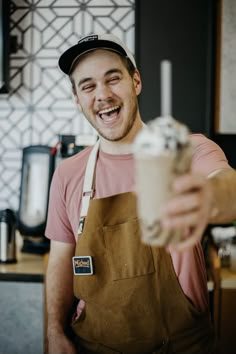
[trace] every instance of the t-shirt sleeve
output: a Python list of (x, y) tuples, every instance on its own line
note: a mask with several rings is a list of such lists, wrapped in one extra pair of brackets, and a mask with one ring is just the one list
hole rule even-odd
[(191, 135), (194, 150), (193, 157), (192, 170), (195, 172), (199, 172), (205, 174), (203, 175), (208, 175), (213, 172), (220, 169), (225, 169), (230, 168), (226, 157), (222, 149), (214, 142), (201, 134), (193, 134)]
[(62, 180), (60, 176), (60, 166), (58, 166), (54, 173), (51, 184), (50, 189), (48, 210), (47, 221), (45, 232), (45, 236), (50, 239), (67, 243), (75, 243), (75, 240), (73, 232), (67, 213), (66, 209), (66, 205), (64, 197), (65, 194), (63, 190), (63, 184)]

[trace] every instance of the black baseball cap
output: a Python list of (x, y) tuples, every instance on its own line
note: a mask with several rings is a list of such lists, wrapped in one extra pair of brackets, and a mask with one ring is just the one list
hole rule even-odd
[(117, 53), (129, 59), (135, 68), (136, 67), (136, 63), (133, 55), (129, 49), (127, 48), (125, 44), (121, 42), (119, 38), (111, 34), (90, 34), (80, 39), (77, 44), (73, 46), (68, 49), (60, 56), (58, 64), (60, 68), (65, 74), (70, 75), (74, 64), (80, 56), (86, 53), (96, 49), (106, 49)]

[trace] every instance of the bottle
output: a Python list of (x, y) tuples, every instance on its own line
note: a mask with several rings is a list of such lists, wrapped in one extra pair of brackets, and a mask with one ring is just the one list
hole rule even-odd
[(0, 263), (15, 263), (16, 261), (16, 241), (15, 237), (16, 225), (16, 220), (14, 212), (10, 209), (5, 209), (0, 212)]

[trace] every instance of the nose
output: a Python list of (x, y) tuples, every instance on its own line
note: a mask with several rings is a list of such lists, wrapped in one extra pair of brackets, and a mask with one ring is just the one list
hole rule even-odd
[(98, 102), (103, 101), (111, 98), (112, 94), (112, 92), (109, 86), (103, 83), (98, 85), (97, 84), (96, 93), (96, 98)]

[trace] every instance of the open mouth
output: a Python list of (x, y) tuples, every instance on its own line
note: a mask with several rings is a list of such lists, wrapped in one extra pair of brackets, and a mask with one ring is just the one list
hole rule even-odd
[(98, 114), (101, 119), (106, 122), (110, 122), (116, 119), (120, 111), (120, 106), (116, 105), (117, 106), (110, 107), (99, 111)]

